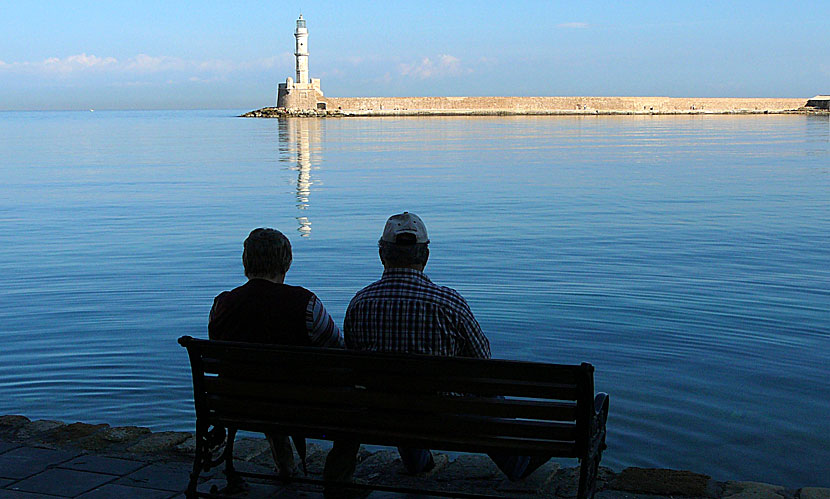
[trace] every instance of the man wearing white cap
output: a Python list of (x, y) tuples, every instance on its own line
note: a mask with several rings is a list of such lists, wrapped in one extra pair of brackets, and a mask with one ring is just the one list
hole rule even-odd
[[(347, 309), (344, 321), (344, 338), (347, 349), (398, 353), (412, 353), (479, 358), (491, 358), (489, 342), (464, 298), (454, 289), (434, 284), (423, 272), (429, 257), (429, 238), (423, 220), (413, 213), (406, 212), (389, 217), (379, 241), (379, 255), (384, 268), (381, 279), (360, 290), (352, 299)], [(324, 479), (341, 481), (350, 479), (355, 467), (359, 444), (352, 442), (336, 442), (326, 461)], [(543, 463), (524, 456), (492, 456), (493, 460), (511, 480), (524, 478)], [(429, 449), (398, 448), (402, 461), (409, 472), (416, 473), (430, 470), (436, 465)]]

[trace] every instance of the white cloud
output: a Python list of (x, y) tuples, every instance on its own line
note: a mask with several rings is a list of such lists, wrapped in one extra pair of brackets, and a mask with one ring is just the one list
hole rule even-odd
[(434, 75), (435, 67), (431, 60), (427, 57), (425, 57), (418, 63), (403, 63), (399, 64), (399, 71), (402, 76), (414, 76), (422, 79), (426, 79)]
[(439, 65), (443, 68), (453, 71), (456, 71), (460, 69), (460, 60), (452, 55), (445, 54), (439, 56)]
[(118, 66), (118, 62), (116, 58), (112, 57), (101, 57), (83, 53), (62, 58), (52, 57), (40, 61), (8, 62), (0, 61), (0, 70), (7, 71), (27, 73), (40, 73), (48, 75), (65, 75), (81, 71), (97, 71), (110, 69)]
[(148, 87), (154, 85), (150, 82), (146, 81), (127, 81), (121, 83), (115, 82), (117, 83), (112, 84), (117, 87)]
[(556, 26), (557, 28), (572, 29), (583, 29), (589, 27), (588, 23), (582, 22), (569, 22), (567, 23), (563, 23)]
[(210, 83), (226, 81), (229, 79), (223, 75), (217, 75), (215, 76), (203, 77), (193, 76), (189, 77), (188, 81), (192, 83)]
[(405, 76), (410, 76), (421, 79), (426, 79), (451, 75), (455, 76), (460, 74), (473, 72), (472, 70), (463, 67), (459, 58), (448, 54), (438, 55), (435, 62), (428, 57), (423, 57), (419, 62), (405, 63), (401, 63), (398, 67), (400, 75)]
[(177, 57), (142, 54), (120, 61), (114, 57), (102, 57), (83, 53), (62, 58), (52, 57), (39, 61), (8, 62), (0, 61), (0, 71), (45, 76), (64, 76), (94, 72), (103, 72), (127, 74), (181, 73), (202, 79), (201, 75), (225, 75), (239, 71), (265, 70), (284, 65), (290, 65), (293, 61), (293, 56), (288, 53), (261, 59), (246, 61), (238, 61), (220, 59), (190, 60)]
[(129, 59), (119, 68), (123, 71), (142, 73), (152, 73), (172, 70), (177, 71), (186, 69), (188, 65), (183, 59), (164, 56), (158, 57), (145, 54), (140, 54)]

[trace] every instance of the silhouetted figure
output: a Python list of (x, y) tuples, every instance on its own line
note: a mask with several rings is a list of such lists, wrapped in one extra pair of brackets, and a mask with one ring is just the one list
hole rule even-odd
[[(208, 329), (210, 339), (256, 343), (343, 348), (344, 344), (342, 334), (316, 295), (303, 287), (284, 284), (285, 276), (292, 262), (292, 252), (290, 242), (281, 232), (270, 228), (259, 228), (252, 231), (245, 241), (242, 259), (247, 283), (232, 290), (223, 292), (215, 298), (211, 311)], [(267, 435), (278, 471), (283, 475), (293, 474), (295, 470), (294, 456), (288, 437), (281, 435)], [(304, 457), (305, 451), (304, 439), (294, 437), (299, 454)]]
[[(434, 284), (423, 272), (429, 257), (429, 240), (424, 222), (416, 214), (405, 212), (388, 218), (379, 243), (379, 255), (384, 268), (381, 279), (360, 290), (349, 303), (344, 322), (344, 336), (348, 349), (398, 353), (413, 353), (488, 359), (491, 355), (489, 343), (464, 298), (454, 289)], [(335, 441), (326, 461), (324, 479), (332, 481), (347, 481), (351, 479), (356, 466), (356, 457), (360, 443), (351, 441)], [(519, 456), (491, 455), (493, 460), (510, 480), (518, 480), (527, 476), (548, 460)], [(435, 464), (430, 450), (398, 447), (402, 462), (409, 472), (418, 473), (432, 469)]]

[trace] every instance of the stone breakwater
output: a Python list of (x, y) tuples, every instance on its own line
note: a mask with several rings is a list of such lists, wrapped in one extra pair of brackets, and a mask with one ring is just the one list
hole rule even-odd
[(366, 97), (328, 97), (319, 99), (325, 102), (325, 109), (311, 110), (291, 110), (269, 107), (247, 113), (241, 116), (248, 117), (316, 116), (465, 116), (542, 115), (632, 115), (759, 114), (816, 113), (827, 113), (805, 107), (807, 100), (798, 98), (682, 98), (660, 97)]
[[(188, 432), (154, 432), (141, 426), (113, 427), (107, 424), (67, 423), (49, 420), (32, 421), (23, 416), (0, 416), (0, 497), (17, 497), (23, 492), (40, 492), (59, 497), (177, 497), (186, 487), (194, 450), (194, 436)], [(508, 482), (487, 457), (479, 455), (452, 455), (436, 453), (436, 468), (421, 475), (407, 475), (394, 450), (373, 450), (362, 448), (356, 478), (365, 482), (396, 486), (531, 498), (543, 497), (572, 498), (576, 496), (579, 469), (550, 462), (520, 482)], [(830, 488), (806, 487), (790, 489), (773, 484), (739, 481), (717, 481), (704, 474), (668, 469), (627, 468), (619, 472), (603, 467), (600, 471), (596, 498), (603, 499), (682, 497), (722, 499), (830, 499)], [(273, 473), (273, 463), (267, 441), (263, 438), (236, 438), (235, 453), (237, 468), (260, 473)], [(263, 483), (250, 479), (248, 490), (238, 497), (318, 497), (321, 488), (311, 485)], [(311, 442), (307, 460), (310, 476), (320, 479), (327, 449)], [(213, 486), (223, 488), (225, 481), (219, 469), (203, 475), (198, 489), (206, 493)]]

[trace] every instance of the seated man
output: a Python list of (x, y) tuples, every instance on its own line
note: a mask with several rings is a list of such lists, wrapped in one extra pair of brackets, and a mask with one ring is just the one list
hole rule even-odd
[[(427, 229), (421, 219), (415, 214), (405, 212), (389, 218), (379, 241), (379, 255), (384, 268), (381, 279), (360, 290), (349, 303), (344, 322), (344, 335), (347, 348), (351, 349), (398, 353), (413, 353), (490, 359), (489, 343), (464, 298), (454, 289), (434, 284), (423, 272), (429, 256)], [(336, 441), (326, 460), (324, 479), (334, 481), (349, 481), (354, 471), (359, 443)], [(493, 460), (511, 481), (526, 477), (547, 460), (520, 456), (490, 455)], [(427, 471), (435, 465), (429, 449), (398, 448), (401, 458), (407, 470), (412, 473)]]
[[(208, 329), (210, 339), (256, 343), (343, 348), (344, 344), (341, 333), (317, 296), (305, 288), (283, 284), (292, 260), (291, 245), (287, 238), (277, 230), (266, 228), (259, 228), (252, 231), (245, 241), (242, 259), (247, 283), (217, 296), (211, 309)], [(279, 435), (267, 435), (280, 474), (287, 475), (294, 473), (294, 457), (288, 437)]]

